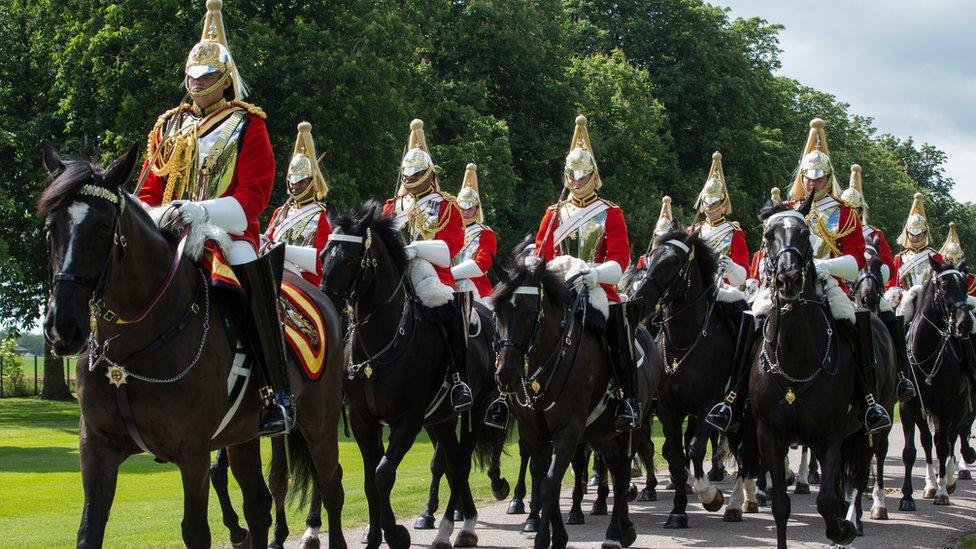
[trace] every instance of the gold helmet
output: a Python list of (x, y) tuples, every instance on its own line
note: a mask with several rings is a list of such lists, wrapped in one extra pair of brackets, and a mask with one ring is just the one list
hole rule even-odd
[(727, 215), (732, 213), (732, 205), (727, 190), (722, 163), (722, 153), (715, 151), (712, 156), (712, 162), (708, 176), (704, 185), (699, 194), (694, 207), (700, 212), (704, 212), (706, 207), (720, 201), (724, 203), (725, 213)]
[(770, 202), (774, 205), (778, 205), (782, 203), (781, 191), (779, 187), (772, 187), (770, 190)]
[[(328, 192), (328, 185), (319, 168), (313, 139), (311, 133), (311, 123), (301, 121), (298, 125), (298, 132), (286, 177), (287, 183), (295, 183), (307, 178), (312, 178), (315, 197), (322, 200)], [(305, 197), (292, 196), (297, 199)]]
[[(903, 230), (898, 239), (898, 243), (904, 248), (919, 249), (929, 246), (929, 229), (924, 208), (922, 193), (916, 191), (910, 212)], [(924, 235), (924, 239), (916, 246), (912, 245), (909, 239), (909, 235)]]
[(806, 196), (806, 191), (803, 185), (803, 178), (818, 179), (825, 176), (830, 178), (827, 186), (825, 186), (826, 192), (834, 196), (840, 196), (840, 190), (829, 154), (824, 127), (824, 120), (815, 117), (809, 124), (810, 128), (807, 141), (794, 180), (790, 195), (792, 200), (803, 200)]
[(850, 179), (848, 188), (841, 194), (840, 198), (854, 208), (860, 211), (862, 223), (867, 223), (868, 211), (868, 205), (863, 191), (862, 178), (862, 170), (861, 166), (854, 163), (851, 167)]
[(461, 188), (457, 196), (458, 205), (463, 209), (467, 209), (475, 206), (479, 206), (476, 218), (477, 223), (484, 223), (484, 217), (483, 210), (481, 207), (478, 186), (477, 165), (473, 163), (467, 164)]
[[(425, 173), (425, 176), (407, 185), (401, 182), (399, 194), (406, 192), (412, 192), (417, 189), (425, 188), (430, 180), (434, 175), (434, 164), (426, 140), (423, 121), (415, 118), (410, 125), (410, 133), (408, 139), (407, 150), (402, 159), (400, 169), (401, 176), (409, 177), (419, 173)], [(436, 178), (434, 184), (436, 188)]]
[(671, 205), (672, 200), (670, 196), (664, 196), (662, 199), (662, 204), (659, 217), (655, 225), (654, 232), (654, 236), (656, 237), (669, 232), (674, 218), (673, 215)]
[(200, 41), (192, 47), (185, 64), (185, 72), (186, 78), (199, 78), (205, 75), (216, 72), (221, 73), (221, 78), (210, 87), (200, 92), (191, 93), (191, 96), (198, 97), (208, 95), (221, 88), (229, 78), (232, 83), (234, 99), (243, 99), (248, 91), (229, 50), (221, 10), (223, 0), (207, 0), (206, 5), (207, 9)]
[(950, 222), (949, 229), (945, 242), (939, 252), (945, 259), (953, 263), (959, 263), (964, 257), (964, 253), (962, 249), (960, 240), (957, 231), (955, 222)]
[(581, 179), (593, 173), (591, 185), (587, 185), (587, 189), (591, 191), (600, 188), (601, 184), (597, 164), (592, 149), (587, 129), (587, 120), (585, 116), (579, 114), (576, 118), (574, 132), (570, 146), (570, 150), (565, 159), (564, 180), (565, 185), (572, 179)]

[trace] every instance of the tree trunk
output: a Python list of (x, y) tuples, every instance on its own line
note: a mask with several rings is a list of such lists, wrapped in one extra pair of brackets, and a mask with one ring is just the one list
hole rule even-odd
[(43, 388), (40, 395), (40, 399), (65, 401), (74, 399), (66, 382), (64, 364), (62, 357), (56, 357), (51, 353), (51, 349), (49, 344), (45, 341), (44, 350), (44, 373)]

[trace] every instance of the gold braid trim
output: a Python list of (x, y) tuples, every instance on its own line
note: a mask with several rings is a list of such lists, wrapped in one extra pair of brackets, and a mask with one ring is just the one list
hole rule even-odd
[(426, 217), (420, 210), (415, 199), (408, 214), (408, 221), (410, 226), (419, 236), (420, 240), (429, 240), (435, 236), (446, 227), (450, 219), (451, 208), (456, 209), (460, 217), (461, 211), (454, 196), (444, 191), (439, 191), (443, 199), (448, 203), (448, 207), (440, 216), (436, 225), (432, 226), (426, 226)]
[(266, 113), (259, 107), (247, 102), (239, 100), (234, 100), (230, 102), (230, 105), (238, 107), (243, 109), (249, 113), (257, 116), (262, 119), (266, 119), (267, 117)]
[(837, 245), (837, 241), (853, 233), (856, 227), (853, 213), (849, 213), (846, 224), (836, 232), (834, 232), (828, 229), (825, 222), (825, 217), (820, 214), (816, 209), (808, 215), (808, 219), (816, 219), (816, 232), (824, 241), (828, 246), (833, 256), (838, 257), (844, 254)]
[[(181, 193), (190, 175), (190, 168), (195, 157), (196, 136), (191, 134), (177, 137), (169, 151), (163, 150), (157, 156), (157, 149), (161, 141), (165, 142), (165, 138), (162, 134), (168, 120), (177, 115), (190, 109), (190, 104), (184, 103), (167, 111), (158, 117), (157, 121), (149, 135), (147, 149), (147, 158), (151, 160), (150, 170), (153, 174), (167, 179), (161, 203), (165, 204), (171, 201), (177, 193)], [(164, 159), (163, 156), (167, 156), (168, 151), (168, 158)]]

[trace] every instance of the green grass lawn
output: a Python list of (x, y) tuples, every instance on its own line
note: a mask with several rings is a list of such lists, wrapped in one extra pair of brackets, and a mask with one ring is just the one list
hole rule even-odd
[[(0, 495), (0, 540), (17, 540), (17, 547), (63, 547), (73, 545), (83, 503), (78, 454), (78, 409), (76, 404), (46, 402), (33, 399), (1, 399), (0, 404)], [(182, 493), (177, 468), (170, 464), (158, 465), (145, 455), (137, 455), (123, 464), (105, 542), (108, 547), (182, 547), (179, 524), (182, 514)], [(418, 441), (401, 465), (393, 495), (393, 507), (398, 517), (413, 517), (424, 507), (429, 481), (429, 461), (432, 448), (426, 438)], [(343, 523), (345, 528), (356, 528), (365, 523), (367, 515), (366, 502), (362, 490), (363, 464), (354, 440), (342, 438), (340, 442), (340, 457), (344, 470), (345, 501)], [(212, 497), (209, 515), (214, 545), (226, 545), (227, 533), (220, 520), (216, 499)], [(471, 482), (476, 498), (482, 502), (491, 500), (490, 483), (483, 472), (472, 471)], [(502, 462), (503, 473), (514, 487), (517, 470), (517, 447), (513, 444)], [(293, 534), (304, 529), (304, 512), (291, 507), (289, 521)], [(240, 492), (231, 478), (232, 496), (240, 512)], [(659, 424), (655, 421), (656, 451), (661, 449)], [(266, 458), (271, 454), (266, 440), (262, 450)], [(442, 503), (446, 502), (447, 486), (443, 481)], [(659, 468), (665, 465), (658, 452), (655, 459)]]
[(958, 549), (976, 549), (976, 532), (975, 532), (960, 540), (956, 547)]

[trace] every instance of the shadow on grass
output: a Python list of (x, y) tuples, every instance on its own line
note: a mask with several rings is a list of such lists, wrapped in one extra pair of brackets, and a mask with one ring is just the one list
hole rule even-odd
[[(61, 446), (25, 447), (0, 446), (0, 473), (80, 473), (80, 462), (77, 448), (73, 448)], [(131, 456), (122, 465), (121, 470), (122, 474), (155, 474), (174, 469), (174, 465), (163, 465), (155, 463), (150, 456), (143, 454)]]

